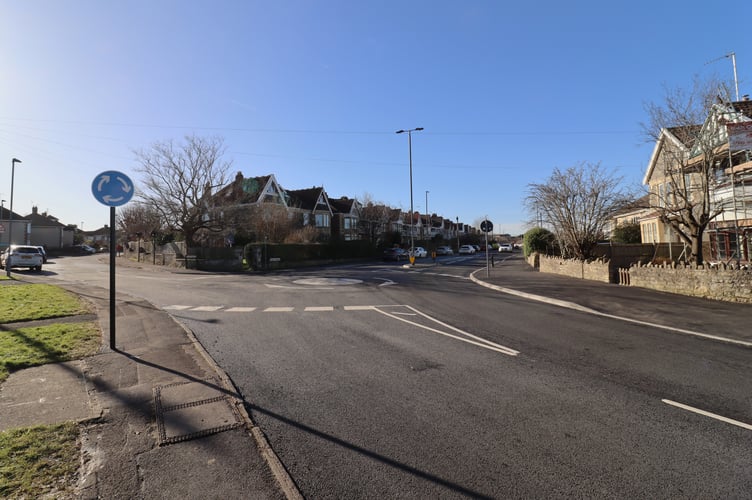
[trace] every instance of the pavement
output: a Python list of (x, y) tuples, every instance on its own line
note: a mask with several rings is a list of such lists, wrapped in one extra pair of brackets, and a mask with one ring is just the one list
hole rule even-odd
[[(82, 423), (82, 464), (77, 498), (223, 498), (294, 499), (303, 497), (245, 408), (242, 399), (228, 376), (217, 366), (191, 332), (166, 313), (141, 299), (121, 294), (116, 297), (116, 349), (110, 349), (109, 290), (73, 284), (60, 285), (94, 304), (96, 314), (78, 319), (98, 321), (103, 333), (103, 346), (98, 354), (76, 361), (46, 365), (14, 372), (0, 387), (0, 430), (74, 420)], [(657, 327), (667, 335), (690, 335), (707, 342), (725, 343), (752, 349), (752, 309), (749, 305), (726, 303), (539, 273), (528, 266), (519, 254), (495, 258), (495, 266), (475, 270), (470, 278), (478, 284), (495, 290), (506, 299), (522, 298), (624, 320), (636, 325)], [(0, 326), (0, 331), (17, 329), (30, 324), (11, 323)], [(420, 263), (418, 267), (441, 265)]]

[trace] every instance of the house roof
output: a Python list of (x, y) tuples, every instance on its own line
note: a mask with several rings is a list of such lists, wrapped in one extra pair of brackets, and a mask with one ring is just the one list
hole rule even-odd
[(643, 184), (648, 184), (654, 172), (655, 167), (662, 151), (668, 142), (680, 150), (684, 153), (689, 154), (690, 148), (702, 127), (702, 125), (690, 125), (677, 127), (663, 128), (656, 143), (647, 168), (646, 173), (643, 179)]
[(38, 213), (38, 207), (32, 207), (32, 213), (26, 216), (25, 219), (31, 222), (32, 226), (41, 227), (65, 227), (65, 225), (59, 222), (57, 218), (48, 214), (47, 212), (43, 212), (42, 214)]
[(752, 100), (747, 99), (731, 103), (733, 108), (747, 117), (752, 118)]
[(343, 197), (336, 199), (329, 199), (329, 203), (332, 209), (332, 211), (336, 213), (351, 214), (355, 213), (358, 205), (356, 199), (351, 199), (347, 197)]
[(332, 210), (323, 187), (312, 187), (312, 188), (297, 190), (287, 190), (286, 193), (290, 199), (290, 203), (293, 207), (308, 211), (320, 211), (325, 210), (332, 214)]
[(245, 178), (241, 172), (238, 172), (234, 180), (222, 189), (221, 188), (215, 197), (223, 203), (238, 204), (250, 204), (268, 201), (276, 201), (282, 204), (286, 205), (286, 200), (284, 195), (284, 191), (277, 182), (273, 174), (268, 175)]

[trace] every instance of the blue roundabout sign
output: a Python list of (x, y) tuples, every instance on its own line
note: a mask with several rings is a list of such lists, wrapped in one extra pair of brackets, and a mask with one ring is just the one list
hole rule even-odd
[(130, 178), (126, 175), (117, 171), (106, 171), (97, 175), (92, 183), (92, 192), (95, 198), (101, 203), (108, 206), (115, 207), (123, 205), (129, 201), (133, 197), (134, 191), (134, 185)]

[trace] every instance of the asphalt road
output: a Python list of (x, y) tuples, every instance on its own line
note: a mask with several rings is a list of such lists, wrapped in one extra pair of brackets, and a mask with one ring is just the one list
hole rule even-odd
[[(670, 333), (666, 330), (572, 310), (487, 289), (472, 282), (468, 275), (486, 263), (481, 258), (462, 257), (440, 259), (440, 265), (410, 268), (384, 263), (252, 276), (225, 274), (154, 272), (150, 269), (118, 269), (118, 290), (147, 299), (186, 324), (239, 387), (253, 416), (306, 498), (563, 498), (750, 498), (752, 489), (752, 349)], [(74, 280), (107, 287), (108, 267), (95, 257), (61, 259), (45, 268), (42, 279)], [(524, 265), (519, 259), (505, 265)]]

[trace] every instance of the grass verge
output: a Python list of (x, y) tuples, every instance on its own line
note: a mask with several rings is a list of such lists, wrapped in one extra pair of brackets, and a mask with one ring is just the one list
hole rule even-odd
[(5, 323), (62, 317), (90, 313), (91, 307), (73, 294), (61, 288), (52, 285), (40, 284), (5, 284), (0, 287), (0, 323)]
[(76, 423), (67, 422), (59, 425), (43, 426), (7, 430), (0, 433), (0, 497), (17, 499), (24, 498), (71, 498), (78, 469), (79, 447), (78, 443), (79, 429)]
[(99, 327), (93, 322), (81, 322), (79, 323), (61, 323), (45, 326), (0, 330), (0, 382), (4, 381), (12, 371), (48, 363), (67, 361), (84, 357), (96, 353), (101, 345)]

